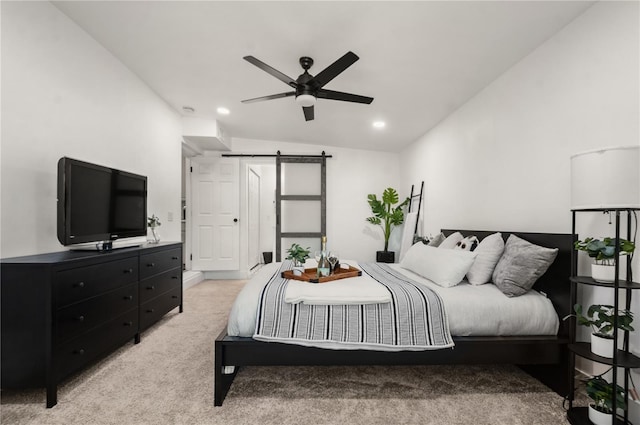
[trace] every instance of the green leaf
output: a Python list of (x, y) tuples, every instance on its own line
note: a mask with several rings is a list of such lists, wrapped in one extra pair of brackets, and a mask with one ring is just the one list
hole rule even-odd
[(391, 188), (387, 188), (383, 193), (382, 198), (383, 203), (389, 205), (393, 205), (399, 202), (399, 199), (398, 194), (395, 189)]

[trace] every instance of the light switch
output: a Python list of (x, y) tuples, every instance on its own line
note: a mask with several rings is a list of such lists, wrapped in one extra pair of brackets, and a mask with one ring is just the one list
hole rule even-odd
[(173, 212), (168, 212), (167, 217), (168, 221), (171, 222), (173, 221)]

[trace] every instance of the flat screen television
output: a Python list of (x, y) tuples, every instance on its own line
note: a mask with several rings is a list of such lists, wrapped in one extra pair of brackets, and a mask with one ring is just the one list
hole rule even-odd
[(97, 242), (109, 242), (119, 239), (147, 235), (147, 177), (99, 165), (64, 157), (58, 161), (57, 237), (64, 246)]

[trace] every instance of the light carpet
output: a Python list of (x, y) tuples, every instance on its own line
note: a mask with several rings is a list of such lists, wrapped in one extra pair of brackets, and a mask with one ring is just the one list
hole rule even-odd
[(58, 403), (53, 409), (45, 409), (45, 393), (43, 389), (26, 391), (2, 390), (0, 420), (1, 424), (32, 425), (61, 424), (185, 424), (434, 424), (485, 424), (534, 425), (567, 424), (562, 398), (514, 366), (468, 366), (248, 367), (240, 370), (223, 405), (213, 407), (213, 340), (224, 329), (231, 304), (245, 281), (205, 281), (184, 292), (184, 313), (180, 314), (175, 310), (143, 334), (141, 344), (129, 343), (90, 368), (64, 382), (59, 388)]

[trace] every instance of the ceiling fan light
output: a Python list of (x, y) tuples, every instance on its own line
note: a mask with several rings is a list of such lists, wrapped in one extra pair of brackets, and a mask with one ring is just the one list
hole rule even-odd
[(312, 95), (308, 94), (302, 94), (297, 96), (296, 97), (296, 101), (300, 106), (305, 107), (309, 107), (314, 105), (316, 101), (316, 97)]

